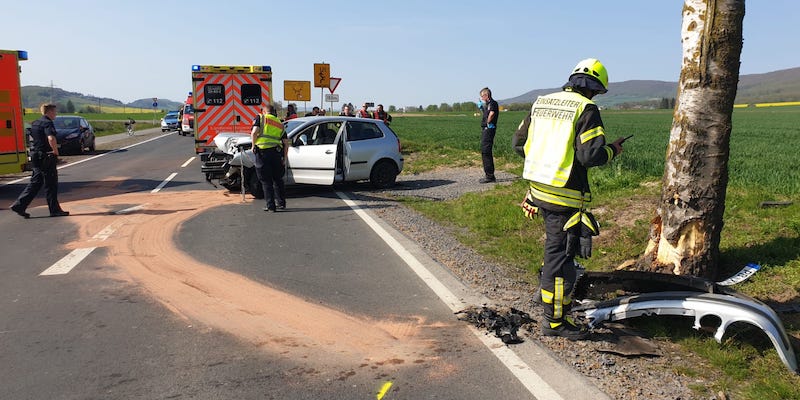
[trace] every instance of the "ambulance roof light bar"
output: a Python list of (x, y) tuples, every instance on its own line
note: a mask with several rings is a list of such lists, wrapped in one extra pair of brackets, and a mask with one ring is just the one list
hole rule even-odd
[(248, 73), (271, 72), (271, 67), (266, 65), (262, 66), (224, 66), (202, 65), (192, 65), (192, 72), (206, 72), (229, 73)]

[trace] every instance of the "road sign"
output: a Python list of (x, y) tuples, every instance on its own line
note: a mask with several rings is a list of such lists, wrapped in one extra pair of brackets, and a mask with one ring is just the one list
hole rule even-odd
[(329, 86), (328, 86), (331, 93), (334, 93), (336, 89), (341, 81), (341, 78), (339, 78), (329, 77)]
[(152, 104), (153, 109), (154, 108), (157, 108), (158, 106), (158, 104), (155, 100)]
[(329, 87), (330, 83), (330, 64), (320, 63), (314, 63), (314, 87)]
[(294, 81), (284, 80), (284, 100), (291, 101), (311, 101), (311, 81)]
[(325, 102), (339, 102), (339, 95), (337, 94), (325, 94), (324, 99)]

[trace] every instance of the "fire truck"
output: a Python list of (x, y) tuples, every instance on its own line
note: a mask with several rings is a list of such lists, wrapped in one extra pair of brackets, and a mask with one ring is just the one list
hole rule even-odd
[(17, 173), (27, 169), (28, 159), (28, 148), (23, 120), (23, 112), (20, 77), (21, 69), (19, 62), (28, 59), (26, 51), (14, 50), (0, 50), (0, 174)]
[(232, 133), (249, 134), (253, 119), (259, 114), (261, 105), (272, 101), (272, 72), (270, 66), (226, 66), (192, 65), (192, 89), (191, 104), (194, 115), (194, 124), (195, 150), (197, 154), (214, 151), (215, 147), (213, 140), (219, 133)]

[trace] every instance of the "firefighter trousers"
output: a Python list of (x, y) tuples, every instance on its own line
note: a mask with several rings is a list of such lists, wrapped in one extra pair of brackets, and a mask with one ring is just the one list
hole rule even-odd
[(554, 212), (540, 207), (540, 212), (544, 220), (546, 235), (544, 250), (544, 263), (540, 280), (542, 302), (544, 306), (544, 317), (550, 322), (561, 322), (570, 313), (572, 306), (571, 294), (576, 281), (577, 269), (574, 263), (574, 256), (567, 253), (567, 232), (563, 228), (568, 219), (573, 215), (574, 211), (562, 212)]

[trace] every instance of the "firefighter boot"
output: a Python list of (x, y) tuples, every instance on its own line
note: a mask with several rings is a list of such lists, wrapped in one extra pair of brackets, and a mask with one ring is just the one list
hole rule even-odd
[(589, 333), (585, 326), (575, 323), (570, 317), (566, 317), (560, 321), (551, 322), (545, 319), (542, 323), (542, 334), (545, 336), (559, 336), (573, 341), (580, 340), (584, 340), (589, 337)]

